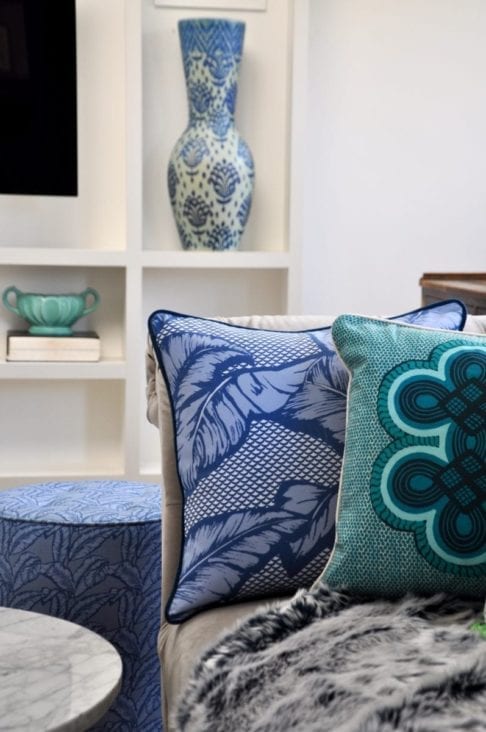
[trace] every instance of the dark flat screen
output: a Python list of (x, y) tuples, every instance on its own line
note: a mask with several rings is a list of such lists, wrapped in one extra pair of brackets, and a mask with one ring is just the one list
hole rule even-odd
[(78, 191), (77, 174), (76, 35), (75, 0), (0, 0), (0, 193), (58, 196), (76, 196)]

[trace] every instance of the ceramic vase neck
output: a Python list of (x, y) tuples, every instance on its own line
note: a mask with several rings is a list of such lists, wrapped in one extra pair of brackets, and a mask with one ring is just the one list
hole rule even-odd
[(209, 127), (217, 137), (224, 139), (228, 131), (234, 124), (234, 119), (239, 68), (242, 53), (245, 23), (213, 19), (179, 21), (179, 31), (188, 100), (190, 126), (201, 124)]

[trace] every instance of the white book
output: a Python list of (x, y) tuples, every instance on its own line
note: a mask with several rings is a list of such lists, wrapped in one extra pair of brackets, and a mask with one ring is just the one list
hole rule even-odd
[(8, 331), (7, 336), (7, 346), (6, 361), (35, 361), (60, 362), (64, 361), (81, 362), (94, 362), (100, 360), (100, 337), (94, 332), (81, 332), (75, 333), (71, 336), (52, 336), (32, 335), (25, 331)]

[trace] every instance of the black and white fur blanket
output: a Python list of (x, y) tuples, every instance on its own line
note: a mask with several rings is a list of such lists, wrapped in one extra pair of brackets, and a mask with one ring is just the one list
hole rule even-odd
[(470, 623), (481, 616), (483, 605), (443, 596), (424, 599), (409, 597), (397, 602), (368, 601), (332, 591), (322, 585), (311, 591), (301, 591), (289, 602), (252, 616), (205, 653), (196, 667), (179, 709), (176, 728), (184, 732), (387, 732), (486, 732), (486, 641), (469, 628)]

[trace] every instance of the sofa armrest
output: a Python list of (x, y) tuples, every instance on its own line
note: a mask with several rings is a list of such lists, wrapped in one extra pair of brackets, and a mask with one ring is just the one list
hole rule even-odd
[(158, 408), (156, 382), (157, 377), (158, 367), (150, 338), (148, 337), (145, 357), (146, 375), (146, 384), (147, 418), (150, 423), (157, 427), (159, 426)]

